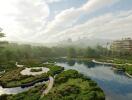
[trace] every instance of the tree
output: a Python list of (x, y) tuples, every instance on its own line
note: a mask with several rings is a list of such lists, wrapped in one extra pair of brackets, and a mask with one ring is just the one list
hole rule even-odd
[[(0, 27), (0, 38), (5, 37), (4, 33), (2, 33), (2, 29)], [(2, 41), (0, 41), (0, 50), (2, 47), (4, 42)]]
[[(4, 47), (5, 45), (5, 44), (9, 43), (6, 41), (0, 41), (0, 49)], [(6, 37), (5, 36), (5, 35), (6, 34), (2, 33), (2, 29), (0, 27), (0, 38)]]
[(76, 50), (75, 49), (71, 47), (71, 48), (68, 49), (68, 57), (71, 58), (75, 58), (76, 56)]
[(79, 48), (77, 51), (77, 56), (79, 57), (83, 57), (84, 55), (84, 51), (83, 53), (84, 49)]
[[(4, 59), (2, 52), (3, 49), (5, 45), (6, 44), (8, 43), (5, 41), (0, 41), (0, 63), (3, 57)], [(6, 34), (2, 33), (2, 29), (0, 27), (0, 38), (6, 37), (5, 36), (5, 35)]]
[(99, 57), (99, 55), (96, 51), (96, 50), (89, 47), (88, 47), (85, 52), (85, 56), (88, 57), (92, 58), (95, 57)]

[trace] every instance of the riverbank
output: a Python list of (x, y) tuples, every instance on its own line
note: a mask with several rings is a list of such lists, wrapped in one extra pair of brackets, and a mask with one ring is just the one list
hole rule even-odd
[(132, 78), (132, 65), (131, 67), (132, 64), (127, 63), (123, 64), (110, 63), (97, 61), (96, 60), (92, 60), (92, 62), (99, 64), (107, 65), (111, 65), (115, 70), (120, 71), (124, 71), (125, 73), (128, 77)]
[(132, 75), (132, 62), (131, 64), (132, 61), (130, 60), (123, 59), (125, 60), (121, 59), (113, 58), (102, 57), (100, 58), (95, 58), (97, 59), (93, 58), (62, 58), (67, 61), (72, 61), (70, 60), (75, 61), (79, 61), (77, 62), (82, 61), (84, 61), (91, 62), (91, 61), (96, 64), (107, 65), (108, 66), (112, 66), (114, 70), (115, 69), (117, 71), (121, 71), (125, 72), (125, 74), (129, 77), (131, 77)]
[(92, 81), (90, 78), (86, 77), (85, 77), (81, 74), (79, 73), (75, 70), (66, 70), (61, 73), (57, 75), (56, 74), (54, 86), (49, 93), (42, 98), (40, 99), (43, 100), (61, 100), (59, 99), (63, 100), (67, 99), (68, 100), (72, 99), (73, 100), (105, 100), (105, 96), (102, 89), (100, 88), (99, 87), (96, 82)]
[(115, 64), (111, 63), (103, 62), (96, 61), (95, 59), (91, 61), (97, 64), (108, 65), (113, 66)]

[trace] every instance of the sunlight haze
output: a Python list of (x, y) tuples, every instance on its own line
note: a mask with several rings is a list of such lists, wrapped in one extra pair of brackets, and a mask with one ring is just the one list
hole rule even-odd
[(90, 39), (90, 38), (109, 39), (115, 39), (125, 37), (132, 37), (132, 5), (131, 7), (132, 1), (130, 0), (33, 0), (0, 0), (0, 26), (3, 30), (4, 33), (6, 33), (6, 39), (9, 41), (34, 42), (34, 41), (38, 43), (49, 43), (61, 41), (71, 38), (74, 41), (84, 37)]

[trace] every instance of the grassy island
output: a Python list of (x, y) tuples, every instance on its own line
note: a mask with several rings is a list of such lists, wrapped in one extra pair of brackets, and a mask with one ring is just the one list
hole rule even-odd
[(45, 73), (44, 73), (40, 75), (33, 76), (29, 75), (31, 76), (25, 75), (21, 75), (20, 72), (25, 68), (18, 68), (7, 72), (0, 77), (0, 85), (5, 88), (5, 87), (8, 88), (21, 86), (27, 84), (34, 82), (34, 83), (42, 79), (47, 79), (49, 76)]
[(44, 96), (41, 100), (60, 100), (58, 99), (65, 100), (105, 100), (105, 96), (101, 88), (98, 87), (97, 83), (96, 83), (89, 78), (86, 77), (74, 70), (66, 70), (68, 71), (64, 71), (56, 76), (55, 79), (55, 83), (53, 88), (48, 95)]

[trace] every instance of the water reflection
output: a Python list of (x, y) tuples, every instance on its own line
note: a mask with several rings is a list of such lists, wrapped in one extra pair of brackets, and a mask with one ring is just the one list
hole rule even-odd
[(7, 94), (17, 94), (28, 90), (34, 87), (34, 86), (46, 83), (45, 81), (37, 83), (33, 86), (31, 86), (24, 88), (19, 87), (9, 88), (4, 88), (0, 86), (0, 95)]
[(89, 68), (94, 68), (95, 66), (96, 68), (95, 63), (86, 61), (83, 61), (83, 64)]
[(74, 66), (75, 64), (75, 60), (67, 60), (67, 64), (70, 66)]
[(132, 78), (129, 78), (122, 72), (112, 70), (112, 67), (110, 66), (98, 65), (91, 62), (83, 61), (79, 61), (79, 63), (75, 61), (75, 64), (71, 66), (66, 62), (68, 61), (63, 61), (65, 62), (58, 62), (57, 64), (66, 68), (67, 69), (73, 69), (77, 70), (83, 74), (90, 77), (98, 83), (99, 85), (104, 91), (106, 95), (106, 99), (109, 100), (132, 100)]

